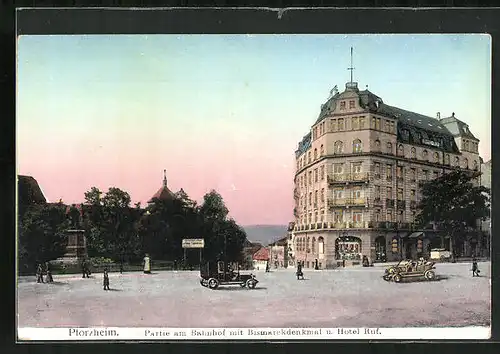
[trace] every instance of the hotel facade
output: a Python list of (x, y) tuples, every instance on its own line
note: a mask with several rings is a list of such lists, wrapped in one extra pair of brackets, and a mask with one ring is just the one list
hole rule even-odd
[[(378, 96), (367, 90), (360, 91), (356, 82), (350, 80), (342, 93), (336, 92), (323, 104), (318, 118), (307, 135), (299, 142), (296, 157), (294, 222), (289, 228), (288, 252), (293, 264), (301, 260), (306, 267), (332, 268), (341, 264), (355, 265), (360, 264), (364, 256), (371, 262), (428, 256), (431, 248), (447, 248), (449, 242), (431, 230), (419, 230), (415, 228), (416, 207), (420, 198), (418, 183), (423, 180), (430, 180), (451, 169), (480, 170), (479, 141), (471, 132), (467, 124), (459, 120), (453, 112), (450, 117), (430, 117), (388, 105)], [(472, 248), (468, 245), (463, 245), (463, 253), (470, 253)]]

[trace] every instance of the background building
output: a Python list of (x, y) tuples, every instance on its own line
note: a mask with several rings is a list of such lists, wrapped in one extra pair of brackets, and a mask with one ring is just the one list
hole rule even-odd
[(292, 259), (303, 261), (306, 268), (312, 268), (316, 258), (320, 268), (334, 267), (345, 260), (348, 265), (360, 264), (364, 254), (372, 261), (380, 260), (385, 254), (389, 261), (419, 255), (428, 256), (431, 248), (448, 246), (448, 242), (431, 230), (417, 230), (414, 226), (417, 203), (420, 197), (418, 187), (418, 181), (434, 179), (444, 172), (454, 169), (479, 169), (478, 140), (466, 124), (453, 114), (442, 119), (440, 113), (434, 118), (388, 105), (378, 96), (368, 90), (360, 91), (356, 82), (350, 80), (342, 93), (335, 93), (323, 104), (318, 118), (307, 135), (299, 142), (296, 157), (294, 228), (289, 238)]

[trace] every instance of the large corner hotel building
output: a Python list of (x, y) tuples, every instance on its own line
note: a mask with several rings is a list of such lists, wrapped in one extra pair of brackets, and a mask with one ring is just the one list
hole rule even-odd
[(443, 247), (443, 238), (434, 236), (432, 231), (416, 230), (413, 223), (416, 215), (415, 210), (419, 196), (418, 181), (436, 178), (445, 171), (458, 168), (479, 170), (481, 163), (478, 151), (479, 140), (471, 133), (468, 126), (454, 115), (444, 118), (433, 118), (385, 104), (381, 98), (367, 90), (360, 91), (356, 82), (346, 83), (345, 92), (333, 94), (321, 107), (321, 111), (309, 134), (300, 141), (296, 152), (295, 197), (295, 222), (290, 226), (289, 251), (294, 260), (304, 262), (307, 269), (317, 262), (320, 268), (329, 268), (343, 262), (357, 265), (364, 255), (371, 261), (377, 261), (383, 252), (389, 261), (428, 253), (431, 248)]

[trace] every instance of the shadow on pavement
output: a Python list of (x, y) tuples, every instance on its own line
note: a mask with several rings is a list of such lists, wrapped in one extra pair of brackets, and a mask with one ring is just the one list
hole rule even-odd
[(252, 291), (261, 290), (265, 290), (268, 288), (264, 287), (257, 287), (253, 289), (249, 289), (245, 287), (244, 288), (240, 287), (219, 287), (219, 288), (215, 290), (222, 291)]

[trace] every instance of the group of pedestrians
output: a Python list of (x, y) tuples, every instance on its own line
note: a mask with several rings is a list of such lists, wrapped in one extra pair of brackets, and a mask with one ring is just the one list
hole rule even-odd
[[(51, 283), (53, 282), (53, 278), (49, 263), (47, 262), (43, 265), (40, 263), (38, 264), (36, 272), (37, 283)], [(45, 282), (44, 279), (44, 274), (45, 276)]]

